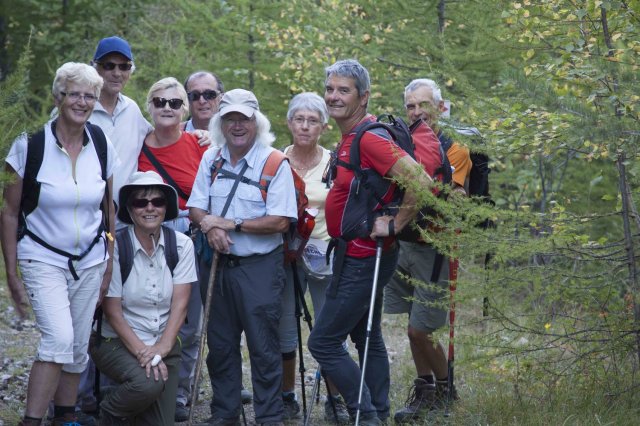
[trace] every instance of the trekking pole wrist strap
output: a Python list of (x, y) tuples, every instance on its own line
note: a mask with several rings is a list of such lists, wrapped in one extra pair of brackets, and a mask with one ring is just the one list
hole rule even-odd
[(395, 230), (394, 219), (391, 219), (388, 223), (388, 236), (392, 236), (391, 237), (395, 236)]

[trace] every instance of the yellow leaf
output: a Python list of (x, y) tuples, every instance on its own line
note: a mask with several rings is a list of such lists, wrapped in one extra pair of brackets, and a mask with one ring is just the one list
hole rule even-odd
[(545, 327), (546, 330), (549, 330), (551, 328), (551, 324), (549, 323), (545, 323), (544, 327)]
[(616, 33), (614, 33), (612, 37), (610, 38), (614, 41), (618, 40), (622, 35), (622, 33), (618, 32)]
[(533, 49), (529, 49), (526, 53), (526, 57), (527, 59), (531, 59), (535, 54), (535, 51)]

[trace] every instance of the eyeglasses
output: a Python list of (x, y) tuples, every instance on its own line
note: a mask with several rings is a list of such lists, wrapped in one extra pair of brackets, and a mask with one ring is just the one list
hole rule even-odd
[(320, 125), (321, 125), (321, 121), (317, 119), (313, 118), (306, 118), (299, 116), (295, 116), (292, 120), (295, 124), (300, 126), (304, 125), (305, 121), (307, 123), (309, 127), (316, 127)]
[(113, 70), (117, 67), (122, 71), (127, 71), (131, 70), (133, 64), (129, 62), (125, 63), (103, 62), (97, 62), (104, 70), (109, 71)]
[(222, 118), (222, 121), (225, 125), (229, 126), (234, 125), (240, 125), (244, 126), (250, 123), (251, 122), (255, 121), (254, 117), (248, 118), (250, 117), (241, 117), (243, 118), (236, 119), (226, 118)]
[(147, 207), (150, 202), (155, 208), (165, 207), (167, 203), (166, 199), (161, 197), (155, 197), (157, 198), (149, 199), (144, 198), (138, 199), (133, 199), (130, 204), (134, 208), (142, 209)]
[(77, 102), (78, 100), (83, 99), (87, 104), (96, 102), (97, 98), (95, 95), (91, 94), (84, 94), (77, 92), (60, 92), (60, 94), (66, 97), (73, 102)]
[(205, 100), (209, 101), (214, 99), (218, 96), (218, 92), (214, 90), (206, 90), (202, 92), (196, 91), (192, 91), (187, 93), (190, 102), (194, 102), (199, 101), (200, 97), (204, 97)]
[(167, 99), (158, 97), (151, 98), (153, 103), (156, 108), (164, 108), (167, 103), (168, 103), (170, 108), (174, 110), (177, 110), (181, 108), (184, 102), (182, 99), (175, 98), (171, 99)]

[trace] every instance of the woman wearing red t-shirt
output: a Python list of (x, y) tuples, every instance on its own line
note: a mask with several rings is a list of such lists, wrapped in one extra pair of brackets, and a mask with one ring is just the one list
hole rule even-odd
[(142, 171), (155, 170), (162, 176), (164, 181), (174, 187), (178, 193), (180, 212), (179, 217), (167, 225), (181, 232), (187, 231), (189, 226), (188, 211), (186, 203), (191, 191), (202, 155), (208, 147), (199, 145), (197, 137), (193, 134), (184, 132), (180, 125), (189, 110), (187, 95), (182, 85), (174, 77), (168, 77), (158, 81), (151, 86), (147, 96), (147, 109), (152, 119), (155, 129), (145, 137), (144, 145), (138, 160), (138, 169)]

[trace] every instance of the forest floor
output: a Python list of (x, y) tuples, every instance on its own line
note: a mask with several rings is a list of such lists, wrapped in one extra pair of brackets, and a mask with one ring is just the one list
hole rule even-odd
[[(0, 282), (0, 426), (16, 425), (24, 409), (29, 372), (32, 363), (39, 337), (39, 333), (32, 317), (20, 321), (8, 300), (8, 291), (5, 284)], [(392, 411), (402, 407), (412, 380), (413, 370), (406, 332), (406, 316), (392, 316), (384, 315), (383, 320), (383, 328), (391, 365), (392, 377), (392, 387), (391, 391)], [(304, 378), (307, 401), (307, 410), (311, 411), (310, 425), (318, 425), (331, 424), (324, 421), (324, 400), (326, 392), (323, 384), (319, 404), (313, 404), (310, 400), (317, 364), (311, 357), (306, 347), (308, 327), (303, 321), (304, 365), (306, 370)], [(195, 407), (194, 421), (203, 421), (210, 416), (209, 405), (211, 398), (211, 390), (207, 376), (206, 366), (204, 365), (198, 401)], [(244, 408), (247, 424), (254, 425), (254, 413), (252, 404), (245, 404)], [(247, 360), (243, 365), (243, 378), (245, 386), (250, 390), (250, 368)], [(296, 392), (302, 409), (302, 389), (300, 376), (297, 372)], [(297, 421), (287, 422), (288, 425), (303, 425), (303, 418)], [(353, 355), (355, 351), (354, 345), (350, 344), (350, 349)], [(175, 425), (187, 425), (186, 421)], [(248, 359), (245, 353), (244, 360)]]

